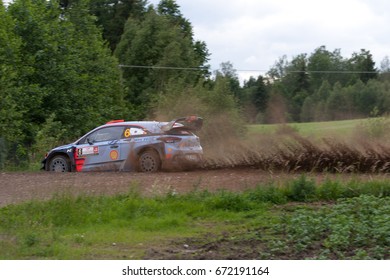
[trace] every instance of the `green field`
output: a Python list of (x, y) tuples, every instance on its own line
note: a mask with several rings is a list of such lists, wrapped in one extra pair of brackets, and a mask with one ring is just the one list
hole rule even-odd
[(303, 136), (319, 138), (333, 136), (351, 136), (354, 131), (360, 126), (366, 123), (368, 119), (356, 119), (352, 120), (333, 121), (325, 122), (298, 123), (279, 124), (248, 125), (248, 129), (250, 134), (262, 134), (273, 133), (282, 127), (286, 125), (294, 130)]

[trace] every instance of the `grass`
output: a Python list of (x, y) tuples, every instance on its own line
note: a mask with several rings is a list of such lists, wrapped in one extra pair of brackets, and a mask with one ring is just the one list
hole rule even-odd
[[(0, 259), (143, 259), (151, 248), (162, 250), (169, 249), (173, 241), (195, 238), (205, 236), (201, 242), (210, 242), (210, 236), (220, 236), (223, 231), (234, 244), (250, 241), (260, 245), (269, 253), (259, 252), (250, 258), (286, 258), (284, 248), (294, 248), (288, 251), (290, 258), (389, 258), (384, 249), (390, 246), (389, 234), (390, 226), (388, 222), (389, 212), (390, 181), (365, 182), (351, 181), (346, 183), (327, 180), (318, 185), (304, 175), (290, 183), (281, 186), (273, 184), (265, 185), (240, 193), (221, 191), (214, 193), (199, 191), (181, 195), (170, 194), (162, 196), (144, 197), (133, 191), (121, 195), (93, 197), (85, 196), (57, 195), (48, 201), (33, 201), (17, 205), (10, 205), (0, 209)], [(357, 241), (346, 242), (342, 236), (345, 232), (345, 227), (349, 229), (348, 236), (353, 236)], [(302, 243), (301, 248), (294, 247), (295, 242)], [(315, 223), (306, 228), (305, 221)], [(377, 230), (373, 230), (372, 225), (381, 226)], [(355, 233), (354, 228), (359, 229), (359, 233)], [(308, 236), (316, 236), (308, 241)], [(224, 258), (223, 254), (218, 258)]]
[[(352, 120), (346, 120), (336, 121), (320, 122), (298, 123), (291, 123), (285, 124), (297, 132), (301, 135), (305, 137), (312, 137), (319, 138), (333, 136), (340, 136), (347, 137), (352, 135), (355, 129), (361, 125), (367, 119), (356, 119)], [(254, 125), (248, 125), (248, 130), (250, 134), (267, 134), (276, 132), (280, 128), (280, 124), (258, 124)]]

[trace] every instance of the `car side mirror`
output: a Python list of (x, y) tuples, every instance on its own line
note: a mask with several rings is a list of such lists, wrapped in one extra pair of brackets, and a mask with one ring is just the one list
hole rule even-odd
[(90, 138), (88, 138), (86, 139), (89, 145), (93, 145), (93, 141), (90, 140)]

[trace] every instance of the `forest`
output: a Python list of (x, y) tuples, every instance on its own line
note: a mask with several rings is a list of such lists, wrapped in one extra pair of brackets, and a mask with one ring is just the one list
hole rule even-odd
[(180, 6), (173, 0), (162, 0), (156, 7), (143, 0), (15, 0), (7, 5), (0, 0), (0, 169), (16, 167), (25, 168), (41, 159), (47, 149), (76, 139), (91, 129), (112, 119), (140, 120), (145, 119), (166, 120), (186, 114), (198, 114), (209, 120), (229, 121), (232, 133), (244, 124), (325, 121), (383, 116), (389, 113), (390, 103), (390, 61), (387, 56), (381, 61), (379, 70), (369, 50), (359, 49), (349, 57), (342, 57), (340, 49), (328, 50), (324, 44), (308, 54), (298, 54), (291, 58), (285, 56), (275, 59), (275, 63), (264, 76), (252, 77), (241, 84), (233, 64), (229, 61), (221, 62), (219, 70), (213, 71), (208, 63), (211, 55), (207, 47), (207, 42), (195, 40), (192, 23), (180, 12)]

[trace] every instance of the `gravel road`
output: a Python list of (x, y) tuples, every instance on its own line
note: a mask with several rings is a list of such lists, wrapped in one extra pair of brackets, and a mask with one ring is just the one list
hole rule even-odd
[[(206, 189), (212, 191), (223, 189), (238, 191), (255, 187), (260, 183), (275, 182), (283, 182), (291, 180), (300, 176), (299, 174), (283, 173), (272, 173), (256, 169), (240, 169), (201, 170), (186, 172), (166, 172), (152, 173), (102, 172), (80, 173), (67, 173), (33, 172), (28, 173), (20, 172), (6, 172), (0, 173), (0, 206), (36, 199), (48, 199), (54, 195), (63, 193), (97, 195), (112, 195), (118, 193), (124, 193), (135, 187), (141, 191), (144, 195), (153, 195), (164, 194), (171, 191), (178, 193), (182, 193), (197, 189)], [(357, 178), (365, 180), (378, 179), (389, 179), (389, 174), (375, 175), (336, 175), (315, 174), (307, 176), (313, 177), (317, 180), (322, 180), (326, 177), (333, 177), (345, 179), (352, 178)]]

